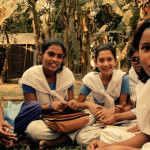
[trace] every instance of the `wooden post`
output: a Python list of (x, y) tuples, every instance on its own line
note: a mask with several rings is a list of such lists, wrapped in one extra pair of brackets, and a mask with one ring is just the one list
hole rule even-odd
[(26, 63), (27, 51), (27, 42), (26, 44), (25, 51), (24, 64), (23, 69), (23, 73), (25, 71)]

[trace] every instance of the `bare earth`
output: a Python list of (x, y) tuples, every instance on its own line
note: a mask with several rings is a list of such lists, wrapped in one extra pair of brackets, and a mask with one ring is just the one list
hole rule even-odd
[[(15, 100), (13, 101), (23, 100), (23, 95), (22, 90), (19, 84), (18, 85), (18, 81), (16, 81), (12, 83), (11, 82), (9, 83), (0, 84), (0, 100)], [(76, 80), (74, 86), (74, 92), (75, 100), (79, 94), (79, 90), (82, 84), (82, 76), (80, 75), (75, 75)], [(89, 100), (91, 100), (91, 95), (90, 95), (86, 98)]]

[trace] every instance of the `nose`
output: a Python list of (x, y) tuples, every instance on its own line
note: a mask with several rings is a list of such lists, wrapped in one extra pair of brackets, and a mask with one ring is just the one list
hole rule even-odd
[(57, 61), (57, 55), (53, 56), (52, 60), (55, 61)]
[(103, 64), (105, 66), (109, 65), (108, 64), (108, 61), (106, 59)]

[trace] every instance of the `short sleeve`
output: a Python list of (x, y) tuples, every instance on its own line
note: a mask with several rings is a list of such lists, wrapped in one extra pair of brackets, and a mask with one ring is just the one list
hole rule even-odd
[(74, 88), (73, 84), (72, 86), (68, 88), (68, 91), (73, 91)]
[(136, 108), (132, 109), (130, 110), (136, 117)]
[(129, 86), (129, 80), (127, 75), (124, 75), (122, 80), (121, 93), (119, 94), (129, 94), (130, 93)]
[(85, 84), (83, 84), (80, 89), (80, 93), (84, 95), (85, 96), (87, 96), (91, 91), (90, 87), (89, 89)]
[(22, 87), (23, 93), (35, 93), (35, 89), (30, 86), (26, 85), (27, 84), (22, 84)]

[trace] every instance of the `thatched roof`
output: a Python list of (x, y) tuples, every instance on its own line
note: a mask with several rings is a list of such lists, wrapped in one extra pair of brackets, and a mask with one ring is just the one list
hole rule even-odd
[[(35, 40), (34, 35), (33, 33), (19, 33), (15, 34), (8, 34), (10, 44), (19, 44), (19, 45), (23, 44), (27, 44), (34, 45), (35, 44)], [(5, 35), (1, 34), (0, 35), (0, 44), (6, 45), (7, 44), (7, 40)]]

